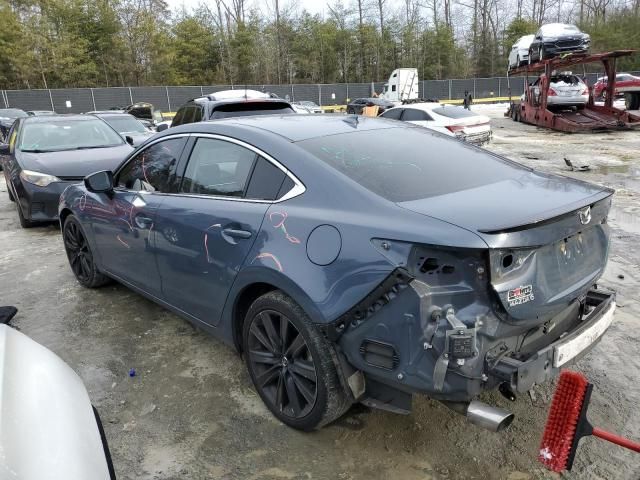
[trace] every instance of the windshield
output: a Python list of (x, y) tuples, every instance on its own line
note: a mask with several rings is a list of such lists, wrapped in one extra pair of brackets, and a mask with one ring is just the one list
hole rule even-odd
[(11, 118), (21, 118), (29, 116), (23, 110), (17, 109), (0, 109), (0, 117)]
[(559, 35), (567, 33), (578, 33), (581, 31), (577, 27), (573, 25), (557, 24), (550, 24), (541, 27), (541, 30), (544, 35)]
[(367, 189), (393, 202), (410, 201), (472, 188), (522, 176), (524, 167), (473, 148), (460, 141), (443, 137), (426, 129), (418, 127), (387, 128), (382, 135), (380, 130), (358, 131), (308, 139), (296, 144)]
[(233, 117), (276, 114), (290, 114), (295, 113), (294, 111), (288, 104), (279, 102), (245, 102), (239, 103), (218, 106), (211, 116), (211, 119), (219, 119)]
[(452, 106), (448, 106), (444, 107), (434, 108), (432, 111), (436, 114), (450, 118), (455, 119), (474, 117), (478, 115), (471, 111), (461, 107)]
[(20, 150), (24, 151), (43, 152), (109, 147), (123, 144), (122, 138), (111, 128), (98, 118), (78, 120), (69, 119), (46, 122), (32, 122), (26, 121), (21, 135)]
[(129, 133), (144, 133), (146, 130), (143, 124), (130, 115), (123, 115), (121, 116), (112, 116), (100, 117), (105, 121), (118, 132), (122, 134)]

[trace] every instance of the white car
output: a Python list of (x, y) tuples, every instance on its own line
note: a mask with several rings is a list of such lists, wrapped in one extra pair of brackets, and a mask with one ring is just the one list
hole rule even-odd
[[(547, 105), (551, 106), (574, 107), (582, 108), (589, 102), (589, 88), (582, 79), (576, 75), (569, 73), (562, 73), (551, 76), (549, 87), (547, 95)], [(533, 84), (531, 89), (534, 96), (534, 100), (540, 96), (540, 76)]]
[(115, 480), (115, 474), (99, 419), (81, 379), (70, 367), (52, 352), (11, 327), (0, 323), (0, 424), (0, 479), (38, 480), (44, 479), (57, 480)]
[(489, 117), (475, 113), (462, 107), (442, 104), (435, 102), (425, 102), (403, 105), (389, 109), (382, 113), (381, 117), (409, 122), (474, 144), (482, 144), (487, 142), (493, 137)]
[(314, 102), (310, 101), (298, 101), (300, 102), (296, 102), (292, 105), (298, 105), (303, 107), (310, 111), (308, 112), (310, 113), (320, 114), (324, 112), (323, 111), (321, 107)]
[(510, 70), (526, 64), (528, 63), (529, 52), (529, 48), (534, 39), (534, 35), (526, 35), (521, 37), (512, 47), (508, 57), (508, 69)]

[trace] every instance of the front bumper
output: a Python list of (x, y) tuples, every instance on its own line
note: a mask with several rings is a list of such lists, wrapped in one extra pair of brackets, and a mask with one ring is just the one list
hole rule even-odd
[(68, 186), (79, 182), (69, 181), (53, 182), (45, 187), (41, 187), (24, 181), (20, 179), (17, 185), (14, 185), (16, 191), (15, 196), (20, 205), (23, 215), (25, 219), (38, 222), (58, 221), (58, 206), (60, 196)]
[(568, 332), (555, 342), (530, 355), (527, 359), (519, 360), (507, 357), (501, 358), (489, 372), (493, 376), (508, 383), (513, 390), (520, 392), (526, 392), (535, 384), (543, 383), (558, 375), (561, 368), (570, 362), (574, 362), (586, 355), (600, 340), (612, 322), (616, 306), (614, 293), (595, 290), (590, 290), (586, 299), (586, 305), (593, 308), (586, 318), (574, 329)]
[(585, 105), (588, 103), (589, 97), (588, 95), (574, 95), (568, 96), (559, 95), (555, 96), (547, 96), (547, 105), (571, 105), (576, 106), (581, 105)]
[(560, 55), (566, 53), (586, 53), (589, 49), (589, 43), (585, 43), (583, 42), (578, 44), (569, 42), (565, 43), (561, 41), (559, 42), (544, 42), (545, 55), (551, 55), (549, 56)]

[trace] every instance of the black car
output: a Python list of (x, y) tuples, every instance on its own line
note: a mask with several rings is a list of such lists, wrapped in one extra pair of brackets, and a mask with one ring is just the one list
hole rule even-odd
[(154, 135), (155, 132), (146, 127), (140, 120), (129, 114), (116, 112), (112, 111), (113, 112), (99, 112), (92, 114), (106, 122), (133, 146), (136, 146), (142, 143), (149, 137)]
[(273, 98), (268, 94), (261, 94), (256, 98), (247, 95), (244, 89), (218, 92), (202, 97), (191, 100), (177, 110), (170, 127), (203, 121), (233, 117), (278, 114), (296, 114), (290, 103), (280, 98)]
[(589, 50), (590, 44), (590, 36), (582, 32), (574, 25), (558, 23), (550, 23), (542, 26), (535, 35), (534, 39), (529, 48), (529, 55), (528, 60), (530, 64), (566, 53), (585, 53)]
[(374, 105), (379, 107), (379, 114), (386, 110), (395, 106), (395, 104), (387, 100), (379, 98), (372, 97), (370, 98), (358, 98), (350, 102), (347, 106), (347, 114), (362, 114), (364, 107)]
[(89, 115), (57, 115), (55, 116), (37, 116), (17, 119), (9, 134), (10, 142), (0, 144), (0, 155), (4, 160), (4, 171), (9, 198), (16, 203), (21, 227), (28, 228), (37, 223), (58, 220), (57, 209), (60, 195), (70, 184), (82, 181), (86, 175), (99, 170), (113, 170), (120, 164), (132, 149), (116, 131), (102, 120)]
[(7, 141), (8, 137), (8, 133), (12, 126), (15, 120), (19, 118), (23, 118), (28, 116), (26, 112), (20, 109), (14, 108), (9, 108), (5, 109), (0, 109), (0, 141)]

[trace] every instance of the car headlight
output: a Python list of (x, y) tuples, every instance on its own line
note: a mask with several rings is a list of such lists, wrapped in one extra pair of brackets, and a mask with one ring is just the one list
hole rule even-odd
[(26, 170), (22, 170), (20, 173), (20, 178), (25, 181), (32, 184), (43, 187), (47, 186), (51, 183), (56, 182), (60, 182), (61, 180), (55, 176), (43, 173)]

